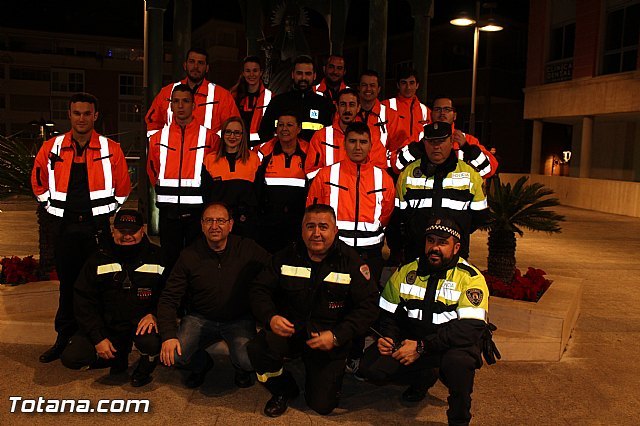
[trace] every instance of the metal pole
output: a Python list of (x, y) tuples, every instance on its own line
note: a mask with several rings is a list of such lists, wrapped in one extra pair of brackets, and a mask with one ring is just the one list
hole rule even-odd
[(475, 104), (476, 100), (477, 66), (477, 61), (479, 45), (479, 28), (480, 6), (480, 1), (476, 1), (476, 23), (474, 27), (474, 42), (473, 55), (472, 78), (472, 87), (469, 124), (469, 133), (473, 135), (475, 132)]

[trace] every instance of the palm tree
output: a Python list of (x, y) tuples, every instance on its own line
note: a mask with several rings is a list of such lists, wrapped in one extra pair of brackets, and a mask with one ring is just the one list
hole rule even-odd
[[(0, 136), (0, 200), (13, 196), (24, 195), (33, 196), (31, 185), (31, 171), (33, 167), (35, 152), (37, 145), (31, 145), (10, 137)], [(52, 217), (40, 204), (36, 211), (39, 227), (39, 253), (40, 259), (39, 267), (41, 276), (48, 276), (54, 265), (54, 260), (52, 234)]]
[(554, 194), (552, 190), (539, 183), (526, 184), (528, 177), (522, 176), (512, 187), (509, 183), (503, 184), (498, 180), (491, 188), (488, 195), (488, 203), (490, 211), (490, 219), (481, 229), (489, 231), (488, 240), (488, 273), (506, 283), (512, 283), (516, 268), (516, 239), (515, 234), (523, 235), (522, 227), (532, 231), (541, 231), (549, 233), (557, 233), (561, 231), (559, 222), (564, 220), (564, 216), (546, 209), (560, 204), (557, 198), (544, 198)]

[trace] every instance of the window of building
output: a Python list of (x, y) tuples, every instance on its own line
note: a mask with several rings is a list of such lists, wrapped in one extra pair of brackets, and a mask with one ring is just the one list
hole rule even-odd
[(42, 81), (48, 81), (51, 79), (49, 69), (41, 68), (10, 67), (10, 71), (9, 75), (10, 79), (19, 80)]
[(602, 74), (608, 74), (629, 71), (637, 69), (638, 50), (640, 31), (640, 2), (624, 2), (627, 4), (620, 8), (609, 10), (607, 13), (604, 52), (602, 67)]
[(54, 69), (51, 73), (51, 92), (63, 92), (67, 93), (84, 92), (84, 72), (81, 70)]
[(140, 123), (142, 120), (142, 108), (141, 104), (137, 103), (129, 102), (119, 102), (119, 122)]
[(549, 60), (553, 61), (573, 58), (575, 41), (575, 22), (565, 24), (551, 29), (551, 33), (549, 51)]
[(143, 80), (141, 75), (120, 74), (119, 79), (119, 93), (121, 97), (128, 97), (130, 96), (141, 97), (143, 92), (142, 91)]
[(53, 120), (64, 120), (68, 119), (69, 102), (69, 98), (55, 98), (51, 97), (51, 116)]

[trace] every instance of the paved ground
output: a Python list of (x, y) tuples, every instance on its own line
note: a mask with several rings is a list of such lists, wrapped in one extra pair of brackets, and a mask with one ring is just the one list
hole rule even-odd
[[(535, 424), (540, 425), (635, 425), (640, 411), (640, 378), (638, 367), (640, 359), (640, 294), (637, 283), (640, 267), (636, 260), (640, 255), (640, 219), (562, 207), (557, 210), (568, 217), (562, 234), (552, 236), (530, 232), (518, 241), (518, 265), (540, 267), (550, 274), (585, 278), (582, 312), (563, 359), (552, 363), (528, 363), (502, 362), (490, 367), (483, 367), (477, 374), (473, 405), (474, 423), (485, 425)], [(282, 418), (274, 420), (262, 416), (262, 408), (269, 395), (261, 386), (240, 390), (233, 388), (231, 366), (223, 359), (219, 359), (202, 390), (190, 391), (181, 386), (182, 373), (159, 367), (151, 385), (143, 391), (133, 389), (125, 383), (110, 384), (104, 371), (74, 372), (65, 370), (58, 361), (45, 366), (36, 360), (46, 346), (0, 344), (0, 425), (65, 423), (69, 425), (96, 422), (113, 424), (131, 421), (141, 424), (402, 424), (446, 424), (446, 389), (439, 383), (433, 388), (427, 401), (414, 407), (405, 407), (399, 401), (402, 386), (376, 387), (346, 377), (341, 408), (331, 416), (321, 417), (305, 408), (301, 397)], [(72, 398), (89, 399), (95, 404), (100, 399), (150, 399), (151, 412), (146, 414), (10, 414), (10, 395), (18, 395), (24, 398)], [(30, 206), (4, 203), (0, 208), (0, 255), (37, 253), (35, 217)], [(480, 267), (486, 264), (486, 234), (476, 234), (472, 243), (472, 261)], [(293, 364), (299, 378), (300, 366)]]

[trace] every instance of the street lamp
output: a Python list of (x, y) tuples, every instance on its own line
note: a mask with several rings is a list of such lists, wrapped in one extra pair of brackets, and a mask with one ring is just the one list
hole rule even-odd
[[(471, 18), (464, 12), (459, 16), (449, 21), (451, 24), (457, 26), (474, 26), (474, 41), (473, 54), (472, 77), (472, 87), (470, 111), (469, 122), (469, 134), (475, 134), (475, 107), (476, 95), (477, 73), (477, 62), (479, 43), (479, 31), (493, 32), (500, 31), (504, 28), (497, 24), (493, 18), (489, 18), (484, 24), (480, 23), (480, 15), (481, 1), (476, 1), (475, 19)], [(492, 9), (496, 6), (495, 3), (484, 3), (481, 7)]]

